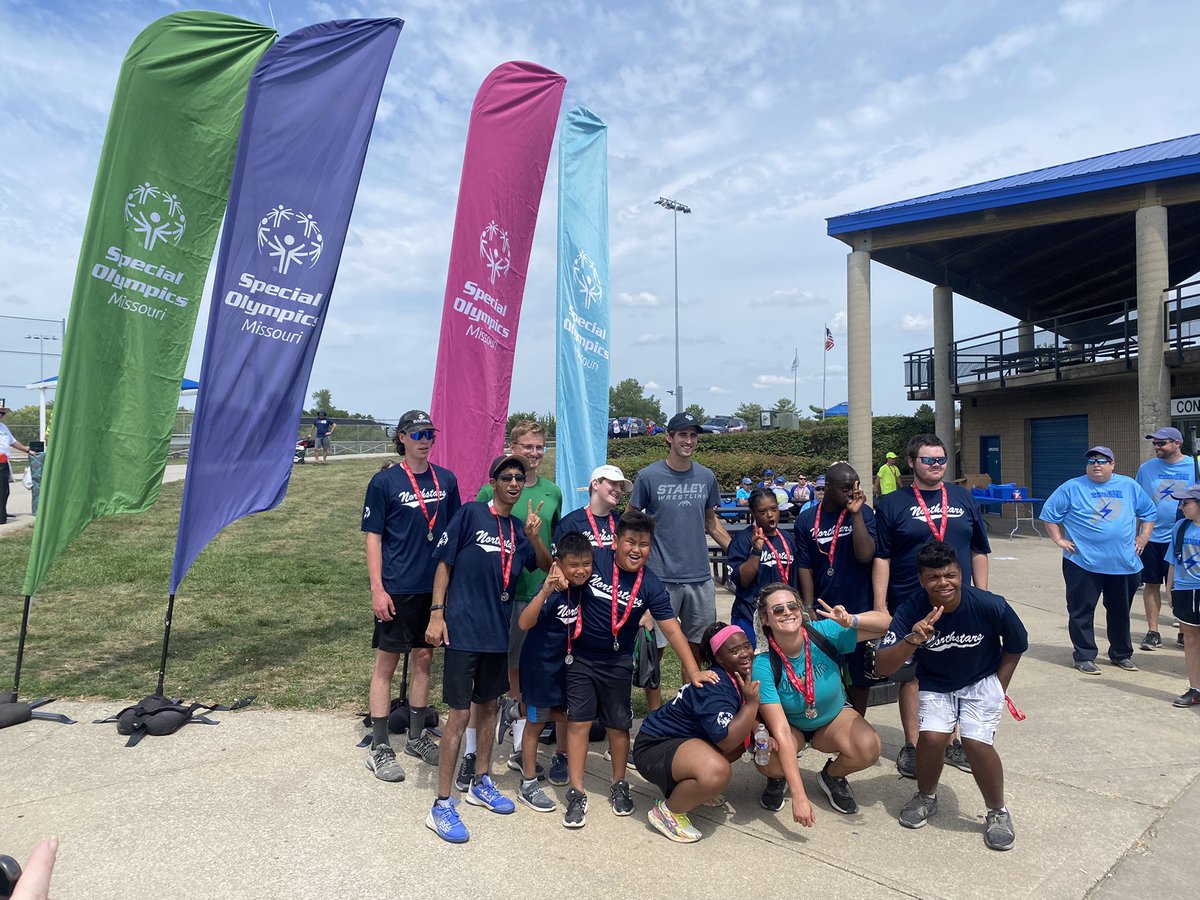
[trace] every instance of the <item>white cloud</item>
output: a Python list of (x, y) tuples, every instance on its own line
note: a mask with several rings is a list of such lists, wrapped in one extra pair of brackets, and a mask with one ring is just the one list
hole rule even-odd
[(782, 310), (792, 310), (815, 305), (819, 301), (812, 291), (795, 288), (788, 288), (774, 291), (768, 295), (756, 297), (750, 300), (749, 305), (753, 307), (769, 307)]
[(843, 310), (839, 310), (829, 322), (828, 326), (832, 332), (836, 334), (845, 333), (847, 328), (847, 313)]
[(636, 294), (632, 294), (627, 292), (619, 292), (616, 296), (616, 303), (621, 306), (638, 307), (655, 307), (661, 305), (661, 301), (659, 297), (652, 293), (643, 291)]
[(636, 346), (658, 345), (666, 343), (669, 340), (667, 336), (660, 334), (643, 333), (636, 338), (632, 343)]
[(901, 331), (909, 333), (928, 333), (932, 328), (933, 323), (931, 317), (921, 314), (905, 314), (902, 318), (900, 326)]
[(723, 395), (727, 395), (732, 393), (732, 391), (728, 389), (714, 385), (714, 386), (709, 387), (708, 392), (712, 394)]
[(644, 383), (643, 387), (645, 391), (661, 390), (661, 385), (655, 381), (651, 380)]
[(756, 376), (753, 382), (752, 387), (757, 390), (762, 390), (785, 385), (789, 386), (793, 384), (793, 379), (790, 377), (766, 374), (761, 374)]

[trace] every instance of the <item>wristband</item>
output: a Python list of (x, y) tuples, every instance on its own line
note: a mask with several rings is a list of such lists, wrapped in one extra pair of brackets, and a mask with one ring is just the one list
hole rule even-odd
[(750, 555), (757, 556), (761, 557), (762, 553), (762, 549), (761, 548), (757, 549), (753, 549), (750, 551)]
[(431, 612), (436, 611), (445, 610), (445, 604), (435, 604), (430, 607)]
[(859, 627), (859, 617), (857, 613), (852, 616), (852, 627), (856, 629)]

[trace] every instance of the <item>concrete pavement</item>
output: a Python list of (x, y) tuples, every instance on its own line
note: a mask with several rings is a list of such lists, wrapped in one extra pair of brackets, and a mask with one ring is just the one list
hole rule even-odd
[[(1007, 854), (988, 851), (982, 841), (983, 804), (971, 776), (948, 768), (942, 778), (939, 814), (919, 832), (902, 829), (895, 818), (916, 784), (898, 777), (892, 761), (902, 741), (895, 706), (869, 711), (885, 743), (884, 758), (872, 769), (850, 778), (861, 812), (847, 817), (833, 812), (813, 780), (825, 757), (809, 749), (800, 762), (817, 816), (816, 828), (804, 830), (791, 821), (790, 804), (776, 815), (757, 804), (763, 782), (746, 759), (736, 765), (726, 808), (699, 810), (692, 819), (706, 837), (695, 845), (673, 845), (652, 831), (644, 818), (656, 791), (632, 773), (636, 814), (616, 819), (606, 806), (608, 778), (599, 743), (588, 764), (588, 826), (577, 832), (561, 828), (561, 813), (541, 816), (523, 807), (507, 818), (462, 805), (472, 840), (460, 847), (443, 844), (423, 824), (433, 796), (434, 770), (402, 755), (409, 779), (398, 785), (376, 781), (364, 766), (359, 720), (349, 714), (255, 709), (215, 714), (220, 726), (189, 725), (179, 733), (125, 749), (114, 727), (86, 724), (119, 708), (119, 703), (59, 702), (51, 706), (82, 721), (71, 728), (37, 721), (0, 731), (0, 850), (23, 859), (42, 836), (62, 838), (53, 892), (55, 897), (122, 898), (133, 892), (170, 897), (390, 897), (412, 895), (423, 884), (432, 896), (709, 896), (715, 891), (847, 897), (980, 897), (1191, 896), (1196, 892), (1192, 849), (1200, 829), (1200, 714), (1172, 708), (1170, 701), (1185, 688), (1182, 650), (1134, 654), (1142, 672), (1126, 674), (1102, 662), (1102, 677), (1080, 675), (1071, 666), (1058, 551), (1045, 540), (995, 538), (991, 587), (1009, 597), (1030, 630), (1031, 648), (1016, 672), (1010, 693), (1029, 718), (1019, 724), (1005, 716), (996, 744), (1006, 765), (1008, 802), (1017, 831), (1017, 846)], [(492, 765), (501, 789), (512, 796), (518, 776), (503, 767), (503, 751)], [(1139, 597), (1135, 602), (1135, 632), (1142, 627)], [(561, 802), (566, 789), (548, 789)]]

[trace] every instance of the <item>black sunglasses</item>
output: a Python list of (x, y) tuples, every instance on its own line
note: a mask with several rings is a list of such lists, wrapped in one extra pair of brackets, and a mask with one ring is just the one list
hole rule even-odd
[(507, 473), (496, 476), (496, 480), (503, 482), (512, 482), (525, 483), (527, 479), (526, 474), (516, 473)]
[(920, 462), (928, 466), (944, 466), (948, 460), (948, 456), (920, 456), (918, 458)]
[(801, 604), (797, 601), (793, 601), (786, 602), (786, 605), (782, 604), (775, 605), (770, 608), (770, 612), (776, 616), (782, 615), (785, 611), (798, 612), (801, 608)]

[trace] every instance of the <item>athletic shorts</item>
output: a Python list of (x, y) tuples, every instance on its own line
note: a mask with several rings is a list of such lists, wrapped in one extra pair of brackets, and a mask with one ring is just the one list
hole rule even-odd
[(328, 434), (327, 435), (314, 437), (314, 449), (321, 449), (328, 450), (330, 446), (330, 438)]
[(1195, 627), (1200, 627), (1200, 591), (1192, 590), (1176, 590), (1171, 591), (1171, 599), (1172, 611), (1178, 622)]
[(634, 742), (631, 753), (638, 774), (659, 788), (665, 798), (669, 798), (677, 784), (672, 775), (673, 758), (680, 747), (691, 738), (676, 737), (658, 738), (647, 738), (640, 735)]
[(1151, 541), (1147, 543), (1140, 557), (1142, 563), (1141, 584), (1161, 585), (1165, 582), (1169, 566), (1165, 558), (1169, 543), (1160, 543)]
[(540, 724), (543, 725), (552, 721), (552, 713), (557, 712), (565, 714), (565, 706), (548, 707), (527, 705), (527, 716), (528, 722), (536, 725)]
[(390, 653), (406, 653), (415, 648), (431, 648), (425, 637), (429, 625), (432, 597), (430, 593), (418, 594), (390, 594), (395, 611), (392, 621), (375, 620), (372, 648)]
[(529, 600), (514, 600), (510, 622), (507, 657), (507, 664), (509, 668), (520, 669), (520, 662), (521, 652), (525, 642), (527, 632), (521, 629), (519, 625), (519, 619), (522, 612), (529, 604)]
[[(672, 605), (686, 640), (690, 643), (700, 643), (704, 632), (716, 619), (716, 596), (714, 582), (710, 579), (700, 583), (686, 583), (664, 582), (669, 594)], [(655, 627), (657, 645), (660, 649), (667, 646), (667, 641), (657, 623)]]
[(445, 651), (443, 671), (443, 700), (451, 709), (460, 710), (469, 709), (472, 703), (481, 704), (493, 702), (508, 690), (507, 658), (505, 653), (484, 653), (469, 651), (458, 651), (448, 647)]
[(629, 731), (633, 724), (631, 697), (634, 665), (632, 657), (604, 660), (593, 660), (575, 656), (573, 663), (567, 667), (566, 686), (568, 717), (569, 722), (590, 722), (599, 718), (608, 728)]
[(1005, 705), (1005, 694), (996, 675), (990, 675), (954, 692), (944, 693), (923, 690), (919, 691), (919, 730), (947, 734), (953, 732), (956, 724), (959, 728), (961, 737), (991, 745)]

